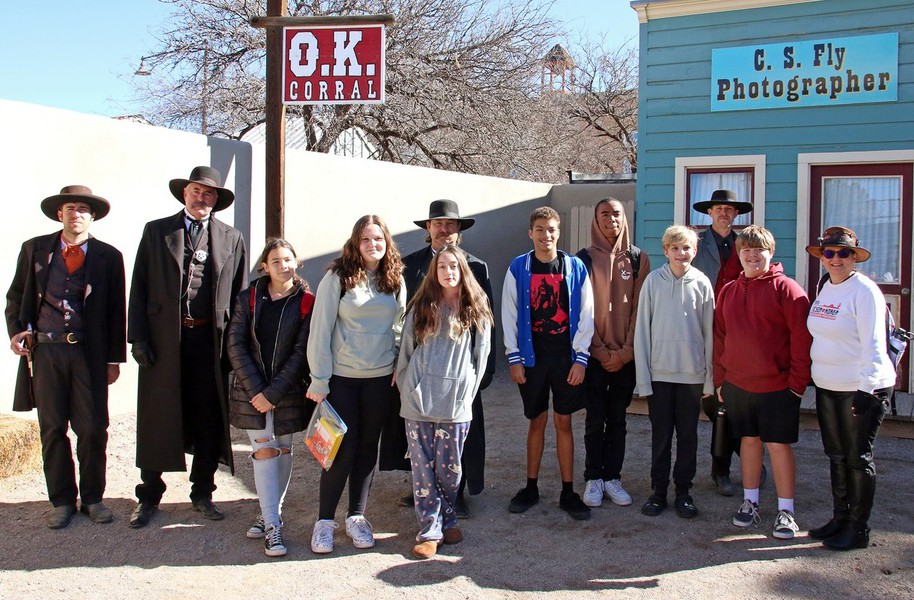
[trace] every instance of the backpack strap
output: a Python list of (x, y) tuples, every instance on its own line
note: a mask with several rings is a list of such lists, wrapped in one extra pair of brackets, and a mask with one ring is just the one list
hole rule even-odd
[(250, 316), (252, 320), (255, 312), (256, 294), (255, 286), (253, 284), (250, 288)]
[(634, 245), (630, 245), (630, 257), (633, 270), (633, 277), (636, 281), (640, 272), (641, 260), (641, 249)]
[(311, 311), (315, 301), (315, 296), (309, 292), (305, 291), (302, 295), (300, 303), (300, 319), (304, 319)]

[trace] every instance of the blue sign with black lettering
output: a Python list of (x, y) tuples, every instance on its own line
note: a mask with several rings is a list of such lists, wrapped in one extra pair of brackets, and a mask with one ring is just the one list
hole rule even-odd
[(712, 49), (711, 111), (723, 111), (834, 105), (897, 101), (899, 33), (884, 34), (717, 49)]

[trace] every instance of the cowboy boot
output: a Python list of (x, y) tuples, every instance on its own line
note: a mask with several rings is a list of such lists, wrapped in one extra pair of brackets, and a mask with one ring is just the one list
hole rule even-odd
[(851, 501), (848, 521), (843, 529), (835, 535), (823, 541), (824, 546), (837, 550), (848, 550), (858, 548), (866, 548), (869, 543), (869, 535), (868, 520), (871, 512), (875, 490), (875, 475), (860, 469), (851, 469), (849, 481), (849, 496)]
[(808, 530), (809, 537), (816, 540), (824, 540), (833, 536), (840, 532), (846, 524), (849, 514), (849, 508), (847, 502), (847, 468), (842, 463), (830, 462), (831, 480), (833, 499), (833, 516), (830, 521), (820, 527)]

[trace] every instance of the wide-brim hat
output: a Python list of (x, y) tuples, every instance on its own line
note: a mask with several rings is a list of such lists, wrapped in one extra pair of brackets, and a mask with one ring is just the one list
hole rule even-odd
[(47, 217), (55, 221), (59, 221), (57, 213), (61, 205), (70, 202), (84, 202), (89, 205), (94, 215), (94, 220), (99, 220), (105, 217), (110, 211), (110, 203), (105, 199), (97, 195), (93, 195), (91, 189), (85, 186), (79, 185), (69, 185), (61, 189), (60, 193), (46, 198), (41, 203), (41, 210)]
[(732, 206), (736, 209), (738, 214), (750, 213), (753, 209), (753, 205), (751, 202), (739, 201), (736, 198), (736, 194), (730, 190), (720, 189), (713, 192), (709, 200), (697, 202), (693, 205), (693, 209), (705, 215), (713, 206), (722, 204)]
[(431, 202), (429, 206), (429, 215), (427, 219), (414, 221), (415, 224), (423, 229), (427, 227), (428, 221), (434, 219), (454, 219), (459, 221), (461, 231), (468, 229), (475, 223), (475, 218), (461, 218), (459, 214), (459, 209), (457, 203), (451, 200), (442, 199)]
[(818, 239), (816, 244), (806, 246), (806, 251), (811, 255), (817, 258), (822, 258), (824, 250), (828, 247), (843, 247), (851, 249), (854, 251), (856, 262), (865, 262), (870, 258), (871, 254), (868, 250), (860, 246), (855, 232), (848, 228), (840, 226), (836, 226), (826, 229)]
[(233, 192), (223, 187), (222, 186), (222, 177), (219, 171), (214, 168), (207, 166), (198, 166), (192, 170), (190, 176), (186, 179), (172, 179), (169, 183), (169, 188), (174, 197), (184, 204), (183, 190), (188, 184), (192, 182), (211, 187), (217, 190), (218, 197), (215, 205), (212, 211), (219, 211), (229, 207), (233, 202), (235, 197)]

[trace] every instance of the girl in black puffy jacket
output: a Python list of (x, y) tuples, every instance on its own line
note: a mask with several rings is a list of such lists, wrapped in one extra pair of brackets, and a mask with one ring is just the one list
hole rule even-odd
[(282, 538), (282, 503), (291, 477), (292, 461), (292, 434), (306, 428), (314, 404), (305, 400), (308, 370), (306, 351), (314, 296), (310, 293), (307, 283), (295, 273), (300, 264), (290, 243), (281, 239), (270, 239), (260, 257), (259, 271), (264, 274), (239, 294), (228, 330), (228, 354), (234, 375), (230, 398), (230, 418), (232, 426), (247, 430), (251, 441), (255, 484), (262, 513), (246, 533), (248, 538), (264, 538), (265, 553), (269, 556), (284, 556), (287, 551)]

